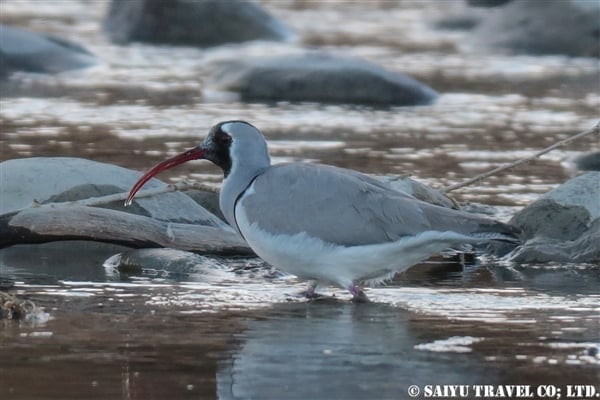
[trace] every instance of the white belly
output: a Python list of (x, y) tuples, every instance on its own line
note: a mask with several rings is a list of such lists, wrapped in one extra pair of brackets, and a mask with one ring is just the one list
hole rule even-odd
[(235, 215), (239, 229), (251, 248), (265, 261), (282, 270), (302, 278), (333, 283), (343, 288), (347, 288), (354, 283), (359, 282), (374, 284), (389, 278), (394, 274), (406, 270), (411, 266), (449, 247), (453, 244), (473, 242), (473, 238), (452, 232), (427, 231), (415, 236), (407, 237), (395, 242), (347, 247), (325, 242), (318, 238), (308, 236), (305, 232), (292, 235), (268, 232), (260, 228), (260, 222), (250, 222), (244, 210), (242, 197), (236, 206)]

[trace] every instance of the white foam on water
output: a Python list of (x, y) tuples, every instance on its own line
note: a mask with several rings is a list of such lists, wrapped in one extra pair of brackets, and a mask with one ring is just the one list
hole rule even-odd
[(481, 338), (468, 336), (453, 336), (446, 339), (438, 340), (428, 343), (419, 344), (414, 346), (415, 349), (436, 352), (445, 352), (466, 353), (472, 351), (471, 345), (480, 342), (485, 339)]

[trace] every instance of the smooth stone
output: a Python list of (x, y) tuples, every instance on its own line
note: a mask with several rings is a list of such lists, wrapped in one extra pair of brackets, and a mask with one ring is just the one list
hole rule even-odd
[(14, 72), (20, 71), (38, 73), (57, 73), (69, 70), (89, 67), (97, 63), (96, 59), (93, 54), (78, 44), (62, 38), (50, 35), (33, 32), (0, 24), (0, 78), (5, 77)]
[(29, 243), (39, 243), (77, 239), (113, 243), (135, 248), (171, 247), (203, 254), (246, 255), (253, 254), (243, 239), (228, 226), (218, 227), (199, 224), (182, 223), (163, 221), (145, 216), (98, 207), (82, 205), (74, 203), (55, 203), (50, 206), (42, 206), (26, 208), (17, 212), (0, 215), (0, 247)]
[(600, 172), (591, 171), (569, 180), (542, 196), (539, 200), (550, 199), (559, 204), (566, 206), (579, 206), (584, 208), (589, 214), (592, 220), (600, 218)]
[(524, 244), (511, 258), (511, 261), (522, 263), (581, 263), (596, 262), (600, 261), (600, 219), (595, 219), (587, 230), (574, 240), (559, 240), (551, 238), (535, 236)]
[(563, 205), (558, 203), (552, 199), (542, 198), (532, 204), (526, 207), (515, 215), (510, 222), (522, 228), (525, 239), (530, 239), (538, 236), (563, 240), (574, 240), (587, 230), (590, 219), (590, 214), (583, 206)]
[(467, 10), (462, 10), (462, 12), (460, 13), (445, 15), (433, 23), (436, 29), (446, 30), (467, 31), (472, 29), (476, 27), (481, 21), (481, 16), (475, 13), (466, 13)]
[(519, 212), (511, 219), (510, 223), (522, 229), (526, 243), (510, 258), (516, 262), (592, 262), (600, 260), (600, 202), (600, 172), (589, 172), (568, 181), (542, 196)]
[(119, 274), (123, 275), (134, 274), (163, 278), (210, 282), (214, 284), (222, 284), (227, 282), (238, 281), (242, 282), (246, 279), (263, 279), (267, 281), (283, 277), (283, 273), (256, 257), (209, 257), (189, 252), (171, 248), (153, 248), (149, 249), (133, 249), (122, 251), (107, 258), (103, 264), (107, 275)]
[(502, 6), (508, 3), (513, 0), (466, 0), (467, 4), (472, 7), (483, 7), (488, 8)]
[(281, 56), (270, 58), (256, 58), (230, 62), (214, 77), (220, 89), (238, 93), (243, 101), (254, 102), (313, 102), (337, 104), (358, 104), (376, 106), (403, 106), (432, 104), (438, 94), (431, 88), (406, 75), (387, 70), (379, 66), (360, 59), (335, 56), (319, 52), (311, 52), (306, 54)]
[[(0, 205), (0, 215), (31, 206), (34, 202), (41, 203), (72, 201), (118, 193), (128, 192), (141, 175), (140, 172), (113, 165), (80, 158), (60, 157), (39, 157), (8, 160), (0, 163), (0, 177), (2, 181), (2, 201)], [(115, 201), (99, 207), (141, 215), (164, 221), (204, 225), (224, 228), (229, 226), (181, 192), (169, 192), (135, 200), (132, 206), (124, 208), (123, 201)], [(145, 185), (144, 189), (163, 188), (166, 184), (157, 179), (153, 179)]]
[(188, 0), (113, 0), (104, 21), (104, 30), (113, 42), (121, 44), (132, 42), (141, 42), (158, 44), (181, 45), (207, 47), (253, 40), (272, 40), (281, 41), (290, 39), (293, 35), (291, 30), (256, 3), (244, 0), (204, 0), (200, 1)]
[(564, 55), (576, 57), (600, 57), (600, 2), (583, 0), (521, 0), (510, 2), (501, 7), (497, 7), (488, 12), (472, 33), (470, 39), (473, 44), (484, 48), (507, 51), (520, 54), (543, 55)]
[[(125, 208), (123, 204), (125, 195), (139, 178), (142, 173), (116, 166), (77, 158), (30, 158), (10, 160), (0, 163), (0, 180), (2, 184), (2, 199), (0, 206), (0, 247), (73, 240), (102, 242), (135, 248), (171, 247), (203, 254), (240, 255), (253, 255), (252, 251), (238, 234), (228, 225), (181, 192), (168, 192), (137, 198), (132, 206)], [(154, 178), (146, 187), (161, 192), (167, 185)], [(116, 192), (121, 199), (108, 202)], [(86, 203), (76, 203), (81, 199), (85, 199)], [(101, 197), (110, 195), (108, 199)]]
[(576, 169), (583, 171), (600, 171), (600, 151), (594, 151), (596, 152), (591, 152), (583, 154), (578, 156), (573, 160), (573, 164), (575, 165)]
[(189, 189), (181, 191), (191, 198), (197, 203), (222, 220), (225, 221), (225, 218), (220, 208), (219, 201), (219, 192), (210, 190)]
[(103, 265), (108, 272), (115, 271), (122, 273), (138, 273), (151, 271), (156, 274), (198, 274), (207, 273), (208, 270), (218, 268), (222, 269), (226, 267), (213, 258), (208, 257), (185, 251), (168, 248), (156, 248), (152, 249), (139, 249), (129, 250), (113, 255), (104, 261)]

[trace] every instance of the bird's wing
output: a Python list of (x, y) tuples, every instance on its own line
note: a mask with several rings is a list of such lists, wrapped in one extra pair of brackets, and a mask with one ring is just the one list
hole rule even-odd
[(249, 222), (255, 223), (262, 229), (274, 234), (290, 234), (305, 233), (329, 243), (346, 246), (352, 246), (390, 242), (427, 231), (445, 231), (450, 230), (462, 233), (485, 231), (484, 226), (493, 221), (477, 217), (471, 214), (424, 203), (405, 193), (394, 190), (385, 184), (372, 178), (354, 171), (324, 165), (301, 163), (275, 165), (257, 177), (252, 187), (240, 200)]

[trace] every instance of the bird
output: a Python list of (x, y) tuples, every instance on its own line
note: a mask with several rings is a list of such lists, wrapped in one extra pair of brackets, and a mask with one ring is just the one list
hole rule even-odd
[(324, 164), (301, 162), (271, 164), (267, 142), (261, 131), (250, 123), (238, 119), (216, 123), (199, 145), (152, 167), (131, 188), (125, 204), (130, 205), (139, 189), (151, 178), (165, 170), (191, 160), (202, 159), (210, 161), (223, 170), (223, 180), (219, 196), (219, 206), (226, 220), (245, 240), (253, 251), (263, 260), (279, 269), (310, 282), (304, 295), (309, 298), (318, 298), (317, 288), (331, 284), (349, 291), (354, 302), (369, 301), (361, 286), (378, 284), (439, 252), (457, 245), (480, 243), (495, 240), (519, 244), (519, 230), (507, 224), (463, 211), (443, 207), (424, 202), (377, 179), (357, 171)]

